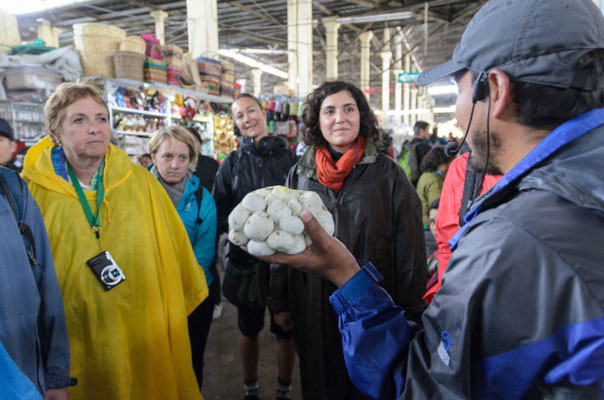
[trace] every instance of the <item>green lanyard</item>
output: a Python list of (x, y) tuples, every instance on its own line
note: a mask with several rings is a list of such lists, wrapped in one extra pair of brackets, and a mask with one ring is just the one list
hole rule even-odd
[(75, 190), (78, 195), (80, 201), (93, 232), (94, 232), (98, 240), (100, 237), (100, 207), (104, 197), (103, 178), (102, 174), (100, 174), (97, 186), (97, 194), (96, 198), (97, 212), (96, 218), (92, 213), (91, 209), (82, 189), (77, 177), (68, 163), (67, 164), (67, 170)]

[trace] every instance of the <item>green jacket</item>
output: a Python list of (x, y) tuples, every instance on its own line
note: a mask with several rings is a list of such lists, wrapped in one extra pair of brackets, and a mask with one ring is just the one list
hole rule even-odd
[(444, 176), (433, 172), (424, 172), (420, 177), (417, 184), (417, 191), (422, 207), (422, 220), (425, 229), (428, 229), (429, 225), (428, 208), (436, 199), (440, 198), (444, 181)]

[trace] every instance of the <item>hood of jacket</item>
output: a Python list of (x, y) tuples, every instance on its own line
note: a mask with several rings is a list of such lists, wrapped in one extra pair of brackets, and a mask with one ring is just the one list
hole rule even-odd
[(240, 142), (241, 151), (247, 154), (253, 155), (261, 157), (266, 157), (270, 155), (275, 152), (281, 151), (287, 147), (286, 141), (282, 138), (278, 136), (268, 136), (261, 139), (257, 147), (254, 144), (253, 138), (243, 136)]
[[(316, 152), (316, 146), (310, 146), (305, 152), (298, 162), (296, 171), (298, 175), (316, 179), (317, 167), (315, 156)], [(368, 164), (374, 163), (376, 160), (379, 152), (374, 142), (369, 140), (366, 143), (365, 150), (357, 165)]]
[[(65, 194), (77, 198), (77, 194), (72, 184), (67, 181), (56, 174), (51, 159), (51, 152), (55, 145), (48, 136), (46, 137), (29, 149), (25, 158), (23, 174), (24, 178), (46, 188), (51, 191)], [(104, 170), (103, 183), (106, 194), (124, 182), (132, 174), (132, 170), (134, 165), (124, 152), (112, 144), (110, 144), (105, 155), (105, 163), (106, 167)]]

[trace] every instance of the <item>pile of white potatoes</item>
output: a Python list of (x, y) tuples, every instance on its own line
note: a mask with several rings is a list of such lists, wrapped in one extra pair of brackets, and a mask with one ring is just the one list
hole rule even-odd
[(303, 251), (311, 244), (311, 240), (304, 232), (304, 225), (299, 216), (303, 211), (309, 210), (330, 236), (334, 234), (334, 222), (331, 214), (324, 205), (319, 195), (315, 192), (294, 190), (280, 186), (275, 186), (256, 190), (246, 195), (240, 204), (236, 206), (228, 217), (229, 229), (228, 239), (236, 245), (241, 246), (246, 245), (249, 253), (256, 256), (270, 256), (276, 252), (290, 254), (297, 254)]

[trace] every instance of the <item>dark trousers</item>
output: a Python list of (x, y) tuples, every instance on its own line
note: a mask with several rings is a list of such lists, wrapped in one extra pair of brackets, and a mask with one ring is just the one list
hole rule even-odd
[[(188, 327), (191, 346), (191, 351), (194, 370), (200, 390), (202, 389), (203, 376), (204, 356), (205, 348), (212, 320), (213, 311), (215, 303), (213, 299), (209, 295), (188, 317)], [(210, 292), (213, 285), (219, 285), (215, 278), (210, 287)]]

